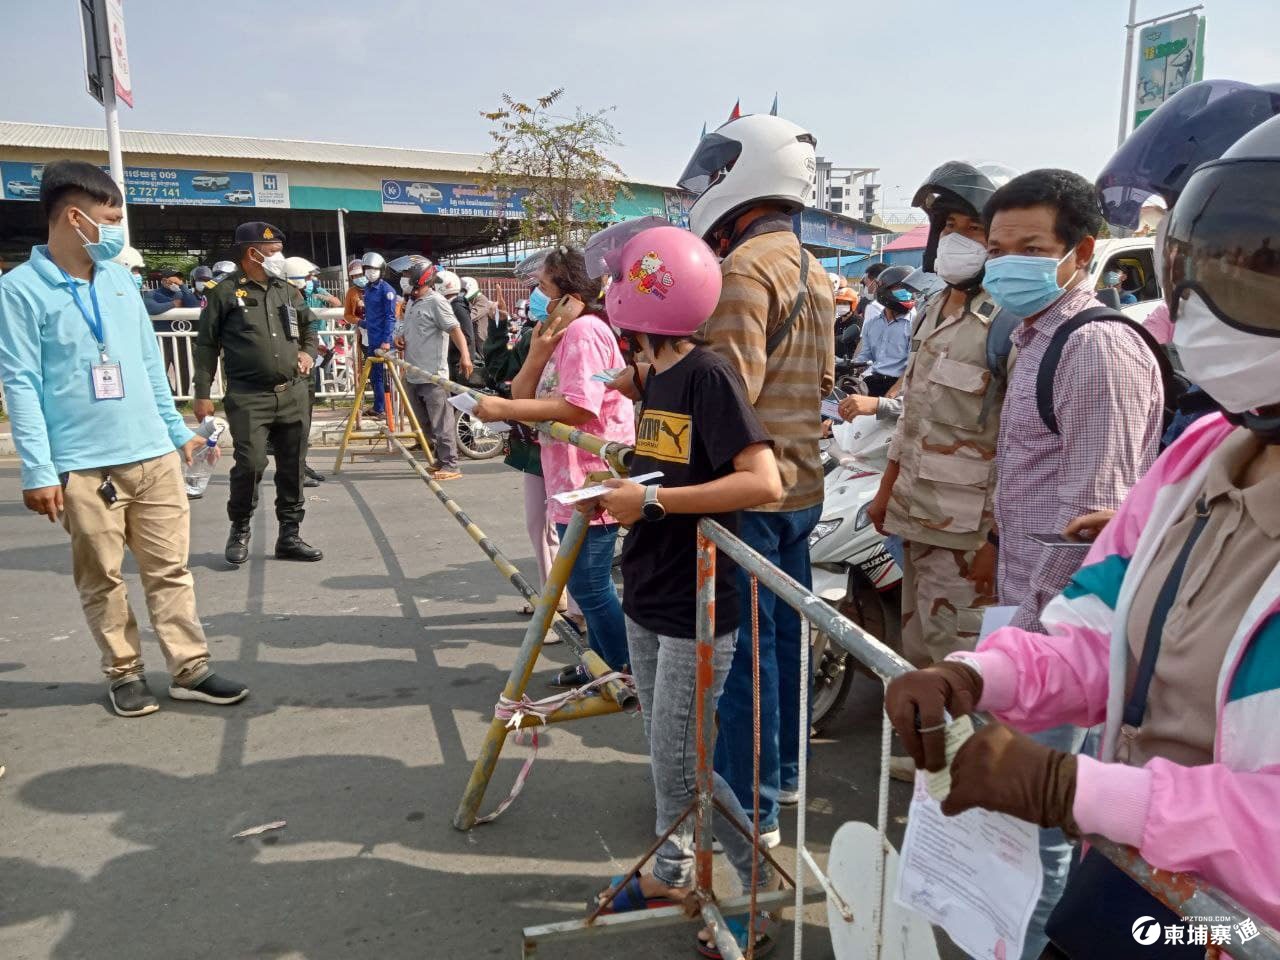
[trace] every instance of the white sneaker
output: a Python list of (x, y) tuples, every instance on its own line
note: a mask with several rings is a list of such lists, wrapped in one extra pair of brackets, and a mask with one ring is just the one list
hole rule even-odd
[[(772, 849), (780, 845), (781, 839), (780, 826), (775, 826), (774, 828), (761, 831), (760, 840), (762, 846), (766, 849)], [(717, 837), (713, 836), (712, 843), (712, 851), (718, 853), (723, 853), (723, 846)]]
[(800, 798), (799, 790), (780, 790), (777, 800), (780, 806), (789, 807), (798, 805)]

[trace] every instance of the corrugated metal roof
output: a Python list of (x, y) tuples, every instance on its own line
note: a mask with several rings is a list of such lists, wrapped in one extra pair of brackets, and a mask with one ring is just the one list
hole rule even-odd
[(892, 252), (924, 249), (926, 247), (930, 228), (928, 224), (915, 227), (906, 233), (900, 235), (882, 249), (886, 252)]
[[(484, 165), (485, 156), (478, 154), (306, 141), (198, 134), (122, 131), (123, 152), (162, 156), (199, 157), (344, 165), (419, 170), (479, 173)], [(106, 152), (106, 138), (104, 129), (0, 121), (0, 146), (63, 150)]]

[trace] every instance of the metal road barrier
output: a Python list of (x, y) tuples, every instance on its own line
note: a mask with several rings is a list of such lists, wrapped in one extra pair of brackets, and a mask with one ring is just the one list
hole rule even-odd
[[(714, 521), (703, 519), (699, 526), (699, 580), (709, 559), (711, 589), (707, 597), (700, 589), (699, 630), (710, 629), (714, 619), (714, 552), (720, 550), (807, 621), (825, 633), (886, 683), (913, 668), (907, 661), (837, 611)], [(1094, 835), (1085, 839), (1179, 916), (1224, 917), (1233, 926), (1247, 922), (1257, 927), (1259, 936), (1226, 949), (1235, 960), (1280, 960), (1280, 931), (1257, 923), (1238, 903), (1194, 874), (1165, 872), (1150, 865), (1134, 849)], [(801, 762), (797, 821), (796, 912), (794, 923), (794, 957), (801, 958), (803, 921), (800, 896), (806, 864), (847, 919), (853, 919), (848, 905), (805, 847), (807, 730), (802, 722), (800, 742)], [(876, 908), (876, 929), (881, 933), (885, 899), (885, 870), (889, 734), (889, 722), (885, 715), (882, 747), (878, 829), (882, 842), (876, 873), (881, 896)], [(802, 683), (808, 686), (807, 644), (802, 643)], [(801, 689), (801, 704), (807, 701), (808, 689)]]
[[(518, 421), (549, 437), (585, 450), (598, 456), (607, 463), (616, 475), (623, 476), (627, 472), (633, 452), (633, 447), (598, 437), (570, 425), (554, 421)], [(402, 370), (412, 372), (456, 395), (467, 394), (478, 400), (492, 395), (468, 386), (454, 382), (408, 363), (401, 358), (376, 350), (377, 355), (382, 357)]]

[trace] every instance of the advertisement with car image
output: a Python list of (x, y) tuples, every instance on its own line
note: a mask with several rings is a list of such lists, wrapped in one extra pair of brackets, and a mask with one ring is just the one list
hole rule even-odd
[(501, 196), (494, 190), (478, 184), (454, 183), (414, 180), (384, 180), (382, 182), (382, 212), (417, 213), (445, 216), (502, 217), (509, 219), (523, 218), (524, 214), (522, 199), (528, 192), (520, 188), (505, 196)]
[[(126, 201), (130, 204), (198, 206), (251, 206), (284, 208), (289, 206), (287, 175), (280, 173), (258, 173), (227, 171), (211, 171), (129, 166), (125, 168)], [(43, 163), (0, 162), (0, 181), (3, 185), (3, 199), (38, 201)]]

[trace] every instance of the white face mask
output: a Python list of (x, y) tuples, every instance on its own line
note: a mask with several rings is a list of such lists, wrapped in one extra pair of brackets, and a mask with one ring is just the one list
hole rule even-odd
[(1231, 413), (1242, 413), (1280, 402), (1280, 337), (1270, 337), (1244, 332), (1222, 322), (1195, 292), (1178, 305), (1173, 341), (1187, 376)]
[(377, 269), (367, 269), (363, 272), (367, 283), (372, 284), (376, 283), (380, 280), (381, 271)]
[(255, 248), (259, 258), (259, 262), (267, 276), (278, 279), (286, 279), (287, 273), (285, 257), (282, 252), (278, 251), (268, 256), (264, 256)]
[(986, 245), (960, 233), (951, 233), (941, 238), (937, 248), (935, 263), (935, 273), (945, 281), (951, 284), (958, 284), (971, 280), (981, 271), (987, 259)]
[(400, 287), (402, 292), (407, 295), (412, 291), (412, 285), (408, 277), (402, 277), (400, 280)]
[(835, 307), (835, 313), (837, 317), (841, 317), (845, 316), (851, 312), (851, 308), (847, 303), (841, 302)]

